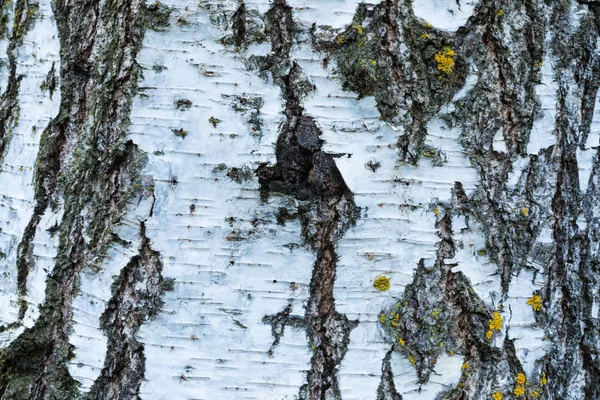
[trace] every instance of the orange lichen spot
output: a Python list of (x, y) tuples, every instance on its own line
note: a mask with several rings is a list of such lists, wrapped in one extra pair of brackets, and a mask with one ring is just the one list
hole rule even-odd
[(501, 392), (496, 392), (491, 395), (492, 399), (493, 400), (502, 400), (503, 398), (503, 396)]
[(386, 291), (390, 289), (390, 278), (385, 276), (378, 276), (374, 281), (373, 285), (376, 290), (381, 291)]
[(542, 310), (542, 301), (541, 296), (537, 295), (539, 294), (534, 294), (532, 297), (527, 300), (527, 304), (531, 306), (532, 306), (533, 310), (537, 312)]
[(454, 57), (455, 53), (449, 46), (445, 46), (442, 50), (434, 55), (434, 59), (436, 60), (438, 64), (437, 69), (441, 71), (447, 75), (449, 75), (453, 72), (454, 64), (455, 66)]

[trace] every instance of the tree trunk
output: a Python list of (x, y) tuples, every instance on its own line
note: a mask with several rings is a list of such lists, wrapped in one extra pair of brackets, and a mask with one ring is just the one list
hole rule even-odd
[(600, 116), (594, 111), (600, 82), (600, 0), (384, 0), (379, 4), (354, 0), (162, 0), (2, 0), (1, 5), (0, 126), (0, 400), (21, 399), (334, 399), (410, 400), (415, 399), (600, 399)]

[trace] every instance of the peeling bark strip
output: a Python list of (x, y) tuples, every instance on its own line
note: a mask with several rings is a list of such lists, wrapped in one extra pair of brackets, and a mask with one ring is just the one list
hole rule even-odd
[[(124, 140), (131, 99), (136, 86), (136, 69), (135, 58), (144, 33), (144, 3), (136, 0), (100, 2), (95, 0), (77, 2), (57, 1), (52, 4), (59, 31), (61, 50), (61, 99), (60, 113), (49, 125), (41, 142), (35, 174), (35, 210), (19, 249), (19, 255), (27, 255), (41, 215), (50, 208), (64, 207), (64, 215), (59, 229), (60, 242), (54, 268), (48, 279), (45, 301), (40, 310), (40, 316), (33, 327), (26, 330), (6, 348), (0, 351), (0, 394), (3, 399), (74, 399), (78, 392), (65, 364), (73, 355), (68, 339), (73, 313), (71, 302), (77, 291), (79, 274), (84, 268), (100, 261), (110, 239), (109, 228), (118, 220), (131, 194), (142, 160), (136, 146)], [(26, 280), (28, 262), (19, 265), (20, 280)], [(104, 36), (96, 38), (101, 29)]]
[(141, 326), (147, 319), (156, 316), (163, 304), (161, 297), (163, 293), (162, 284), (162, 265), (159, 253), (151, 248), (150, 242), (145, 233), (145, 223), (141, 222), (140, 231), (141, 243), (139, 251), (121, 271), (120, 275), (113, 285), (113, 294), (104, 313), (101, 318), (101, 325), (108, 338), (108, 343), (105, 364), (100, 377), (95, 381), (87, 399), (139, 399), (139, 391), (144, 375), (145, 368), (144, 345), (138, 341), (136, 337)]

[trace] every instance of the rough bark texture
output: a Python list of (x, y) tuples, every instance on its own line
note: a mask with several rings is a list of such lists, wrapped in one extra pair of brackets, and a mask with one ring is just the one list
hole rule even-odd
[(0, 400), (121, 399), (465, 399), (600, 399), (600, 110), (596, 109), (600, 84), (600, 2), (589, 0), (384, 0), (380, 2), (285, 0), (164, 0), (6, 0), (0, 2)]

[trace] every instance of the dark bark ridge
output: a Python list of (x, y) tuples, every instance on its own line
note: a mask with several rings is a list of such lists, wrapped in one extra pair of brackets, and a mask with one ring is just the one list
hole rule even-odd
[[(101, 318), (101, 325), (108, 338), (108, 343), (104, 368), (87, 396), (88, 399), (139, 399), (139, 390), (144, 376), (145, 366), (144, 345), (136, 339), (140, 327), (148, 318), (152, 318), (157, 315), (163, 304), (161, 298), (163, 291), (162, 264), (159, 253), (151, 248), (150, 241), (145, 234), (145, 222), (140, 222), (140, 233), (141, 241), (139, 251), (121, 271), (119, 276), (113, 285), (113, 295), (106, 309)], [(141, 284), (143, 289), (138, 289)]]
[(319, 137), (321, 133), (312, 117), (303, 114), (301, 103), (304, 96), (312, 88), (298, 64), (294, 63), (290, 66), (289, 53), (294, 35), (293, 21), (290, 7), (283, 0), (277, 0), (265, 16), (268, 22), (268, 33), (272, 43), (272, 51), (262, 64), (262, 69), (271, 72), (275, 82), (280, 82), (285, 102), (286, 121), (282, 127), (276, 146), (277, 163), (273, 166), (262, 165), (257, 172), (262, 194), (265, 201), (271, 193), (290, 195), (307, 204), (304, 210), (300, 212), (304, 239), (317, 256), (310, 285), (310, 294), (304, 319), (310, 346), (313, 350), (310, 370), (307, 376), (307, 384), (300, 389), (300, 399), (341, 399), (337, 371), (346, 353), (350, 332), (354, 324), (345, 316), (335, 311), (335, 301), (333, 296), (336, 262), (335, 244), (358, 216), (360, 210), (354, 203), (352, 194), (344, 182), (332, 156), (321, 150), (322, 141)]
[(377, 396), (376, 400), (402, 400), (402, 396), (398, 393), (395, 386), (393, 372), (391, 366), (391, 357), (394, 350), (389, 350), (383, 360), (382, 367), (382, 374), (380, 383), (378, 387)]

